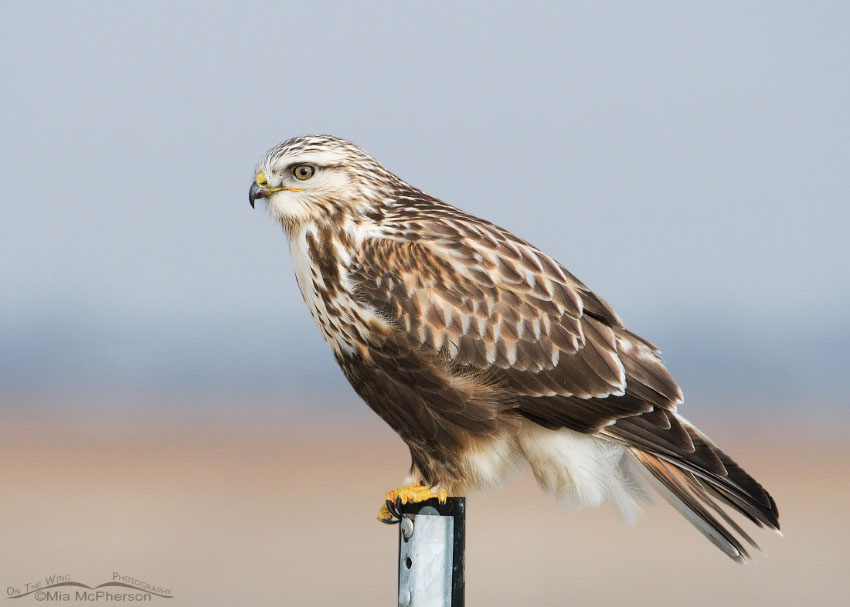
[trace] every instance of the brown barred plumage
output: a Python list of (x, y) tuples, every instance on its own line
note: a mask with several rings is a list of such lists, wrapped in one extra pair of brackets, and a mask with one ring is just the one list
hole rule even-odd
[[(610, 307), (554, 259), (506, 230), (454, 208), (403, 182), (353, 144), (331, 136), (293, 138), (272, 149), (259, 164), (250, 199), (266, 198), (269, 210), (287, 230), (298, 282), (309, 309), (354, 390), (407, 442), (413, 459), (408, 482), (421, 482), (456, 493), (503, 482), (522, 459), (528, 461), (542, 487), (574, 505), (596, 504), (610, 497), (628, 518), (634, 515), (645, 478), (732, 559), (742, 560), (748, 555), (737, 535), (753, 543), (719, 506), (718, 501), (744, 514), (754, 523), (778, 530), (778, 512), (770, 494), (676, 412), (683, 396), (652, 344), (629, 331)], [(299, 181), (294, 168), (309, 164), (311, 177)]]

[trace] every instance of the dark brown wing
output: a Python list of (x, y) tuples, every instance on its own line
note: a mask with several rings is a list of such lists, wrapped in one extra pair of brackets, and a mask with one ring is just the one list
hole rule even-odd
[(420, 238), (385, 238), (365, 239), (349, 275), (356, 293), (406, 334), (412, 344), (429, 349), (452, 364), (459, 374), (471, 370), (489, 372), (510, 396), (516, 409), (524, 416), (547, 427), (565, 427), (584, 432), (596, 432), (618, 420), (658, 408), (672, 410), (681, 399), (681, 393), (651, 344), (627, 331), (608, 305), (547, 255), (492, 225), (431, 220), (427, 225), (418, 225)]

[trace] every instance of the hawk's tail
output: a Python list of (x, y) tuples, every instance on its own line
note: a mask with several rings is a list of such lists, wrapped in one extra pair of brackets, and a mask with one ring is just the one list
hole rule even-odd
[(712, 465), (710, 470), (694, 458), (654, 454), (635, 447), (628, 448), (648, 472), (646, 476), (655, 489), (717, 547), (734, 560), (742, 562), (749, 558), (745, 543), (759, 550), (758, 545), (729, 515), (720, 505), (725, 505), (742, 514), (758, 526), (779, 530), (778, 513), (774, 500), (761, 486), (729, 457), (691, 426), (685, 426), (692, 437), (710, 449), (714, 457), (722, 463), (722, 472)]

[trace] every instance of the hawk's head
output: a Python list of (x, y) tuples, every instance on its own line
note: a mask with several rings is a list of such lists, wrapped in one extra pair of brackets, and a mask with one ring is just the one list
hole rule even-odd
[(332, 221), (340, 214), (368, 213), (375, 210), (400, 181), (360, 148), (345, 140), (331, 136), (305, 136), (288, 140), (270, 149), (257, 165), (255, 180), (250, 189), (249, 198), (252, 208), (256, 199), (266, 198), (268, 210), (289, 230), (302, 223)]

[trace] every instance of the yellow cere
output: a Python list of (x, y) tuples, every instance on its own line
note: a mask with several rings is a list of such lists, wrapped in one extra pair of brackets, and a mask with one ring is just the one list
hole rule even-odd
[(304, 191), (303, 189), (299, 188), (280, 187), (272, 188), (268, 187), (268, 180), (263, 172), (259, 172), (256, 178), (257, 185), (269, 192), (286, 191), (292, 191), (297, 192)]

